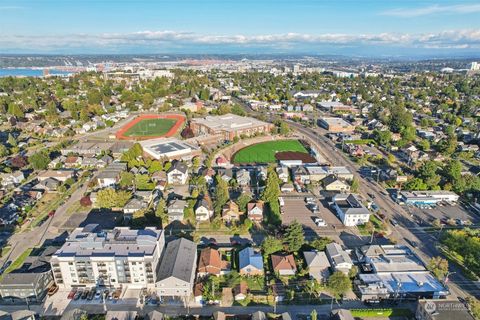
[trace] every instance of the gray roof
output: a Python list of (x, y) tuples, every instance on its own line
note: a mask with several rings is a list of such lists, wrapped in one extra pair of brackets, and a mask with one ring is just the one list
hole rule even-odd
[(172, 165), (170, 169), (166, 172), (168, 173), (173, 172), (171, 171), (177, 170), (183, 173), (187, 173), (188, 169), (187, 165), (182, 162), (178, 161), (175, 161)]
[(0, 287), (7, 286), (15, 285), (16, 286), (20, 286), (33, 287), (40, 279), (43, 275), (43, 273), (8, 273), (3, 276), (3, 277), (0, 283)]
[(193, 283), (193, 270), (195, 269), (196, 259), (196, 244), (193, 242), (184, 238), (179, 238), (168, 243), (164, 251), (164, 255), (159, 268), (157, 278), (160, 281), (172, 277), (182, 280), (186, 282)]
[(346, 251), (344, 251), (340, 245), (336, 243), (331, 243), (326, 246), (326, 252), (333, 263), (335, 265), (341, 264), (342, 263), (346, 263), (353, 264), (353, 263), (350, 257)]
[(324, 251), (306, 251), (303, 253), (308, 267), (330, 267), (330, 263)]

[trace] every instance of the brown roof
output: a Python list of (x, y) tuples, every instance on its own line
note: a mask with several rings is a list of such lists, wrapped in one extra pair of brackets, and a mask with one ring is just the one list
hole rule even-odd
[(292, 254), (286, 255), (288, 254), (273, 254), (272, 256), (271, 254), (271, 259), (273, 268), (275, 271), (284, 270), (296, 270), (296, 266), (294, 258)]
[(74, 156), (69, 156), (65, 159), (65, 163), (75, 163), (77, 161), (78, 157)]
[(246, 282), (245, 281), (241, 281), (239, 285), (236, 286), (234, 290), (236, 295), (241, 293), (242, 294), (246, 295), (248, 292), (248, 287)]
[(263, 212), (264, 203), (262, 201), (259, 201), (255, 202), (251, 202), (247, 204), (247, 209), (249, 212), (256, 207), (259, 207)]
[(222, 265), (221, 256), (219, 251), (215, 249), (211, 248), (206, 248), (201, 251), (198, 266), (198, 270), (201, 272), (206, 271), (205, 268), (210, 267), (218, 268), (219, 273), (221, 271)]
[(278, 152), (275, 154), (275, 158), (280, 161), (283, 160), (300, 160), (304, 163), (316, 163), (316, 161), (313, 157), (306, 153), (302, 152), (285, 151), (283, 152)]

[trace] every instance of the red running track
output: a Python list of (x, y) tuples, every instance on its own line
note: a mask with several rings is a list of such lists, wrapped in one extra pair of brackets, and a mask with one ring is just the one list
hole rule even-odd
[[(174, 114), (160, 115), (156, 115), (150, 114), (152, 115), (140, 115), (130, 122), (128, 123), (116, 132), (116, 138), (122, 140), (142, 140), (158, 138), (163, 137), (170, 137), (176, 134), (178, 130), (182, 127), (186, 120), (183, 115)], [(141, 121), (147, 119), (173, 119), (177, 120), (175, 124), (170, 129), (166, 134), (157, 136), (139, 136), (129, 137), (124, 135), (128, 130)]]

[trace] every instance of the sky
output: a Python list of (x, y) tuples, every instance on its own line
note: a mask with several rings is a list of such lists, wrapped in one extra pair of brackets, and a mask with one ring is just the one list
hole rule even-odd
[(0, 0), (0, 53), (118, 54), (160, 54), (164, 53), (211, 54), (255, 53), (290, 54), (338, 54), (356, 56), (368, 55), (379, 56), (413, 55), (452, 56), (480, 55), (480, 0), (460, 0), (277, 0), (67, 0)]

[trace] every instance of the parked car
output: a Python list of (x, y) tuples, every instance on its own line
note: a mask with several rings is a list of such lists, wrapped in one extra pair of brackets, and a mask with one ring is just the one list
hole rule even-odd
[(99, 300), (100, 299), (102, 294), (102, 290), (98, 289), (97, 289), (94, 296), (95, 300)]
[(48, 290), (47, 294), (49, 295), (47, 296), (51, 296), (55, 294), (59, 289), (59, 287), (55, 284), (53, 284)]
[(87, 291), (78, 290), (75, 294), (73, 299), (76, 300), (83, 299), (85, 298), (83, 298), (86, 292)]
[(93, 300), (94, 297), (96, 292), (94, 289), (92, 289), (88, 292), (87, 299), (88, 300)]
[(84, 290), (81, 295), (81, 299), (83, 300), (87, 299), (89, 292), (88, 290)]
[(390, 222), (394, 227), (398, 226), (398, 222), (394, 219), (391, 219)]
[(73, 299), (77, 291), (74, 289), (72, 289), (69, 293), (67, 297), (68, 301), (69, 300)]
[(326, 222), (321, 218), (318, 218), (318, 217), (314, 219), (315, 224), (319, 227), (323, 227), (327, 226)]

